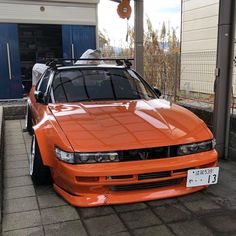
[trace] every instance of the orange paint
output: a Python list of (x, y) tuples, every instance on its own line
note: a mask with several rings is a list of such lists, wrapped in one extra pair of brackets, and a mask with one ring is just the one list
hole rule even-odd
[[(34, 119), (34, 127), (44, 165), (50, 166), (54, 184), (54, 189), (71, 204), (77, 206), (92, 206), (154, 200), (182, 195), (200, 190), (208, 186), (189, 188), (185, 188), (187, 169), (213, 167), (217, 165), (217, 154), (215, 150), (188, 155), (157, 159), (109, 163), (85, 164), (70, 164), (60, 161), (56, 156), (54, 150), (55, 145), (66, 152), (91, 152), (114, 151), (169, 146), (211, 140), (213, 136), (202, 120), (184, 108), (177, 105), (171, 105), (167, 101), (159, 99), (147, 100), (86, 102), (66, 103), (57, 103), (45, 105), (36, 102), (32, 90), (30, 94), (31, 108)], [(117, 191), (116, 187), (135, 185), (140, 188), (139, 184), (148, 183), (155, 186), (161, 182), (166, 186), (153, 188), (124, 191)], [(169, 172), (169, 176), (155, 178), (139, 179), (139, 174)], [(175, 184), (168, 186), (168, 182), (178, 180)]]

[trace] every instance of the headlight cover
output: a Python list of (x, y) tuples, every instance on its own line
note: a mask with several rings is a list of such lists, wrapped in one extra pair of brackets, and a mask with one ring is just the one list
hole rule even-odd
[(74, 154), (75, 153), (69, 152), (64, 151), (57, 147), (55, 147), (55, 153), (58, 159), (68, 163), (75, 163)]
[(76, 164), (81, 164), (100, 163), (119, 162), (119, 160), (118, 153), (114, 152), (104, 152), (98, 153), (100, 152), (94, 153), (76, 153), (68, 152), (64, 151), (57, 147), (55, 147), (55, 153), (58, 159), (63, 161), (67, 163)]
[(215, 148), (216, 143), (215, 139), (211, 140), (210, 140), (197, 143), (194, 143), (183, 145), (178, 146), (177, 151), (177, 155), (179, 156), (192, 154), (196, 153), (203, 152), (211, 150)]
[(114, 152), (109, 152), (105, 153), (75, 153), (75, 159), (76, 163), (82, 164), (97, 163), (102, 163), (115, 162), (119, 162), (119, 160), (118, 153)]

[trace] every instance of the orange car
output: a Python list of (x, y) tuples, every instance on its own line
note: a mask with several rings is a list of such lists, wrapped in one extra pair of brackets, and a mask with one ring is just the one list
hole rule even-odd
[(159, 98), (160, 94), (159, 90), (153, 88), (131, 68), (129, 63), (119, 63), (119, 65), (102, 64), (96, 65), (82, 65), (62, 66), (52, 62), (41, 77), (37, 85), (32, 88), (28, 101), (26, 122), (28, 131), (33, 134), (30, 162), (30, 173), (35, 184), (44, 184), (53, 183), (55, 191), (73, 205), (81, 207), (146, 201), (182, 195), (197, 191), (217, 182), (219, 168), (217, 166), (217, 153), (214, 148), (215, 144), (213, 136), (203, 121), (184, 108)]

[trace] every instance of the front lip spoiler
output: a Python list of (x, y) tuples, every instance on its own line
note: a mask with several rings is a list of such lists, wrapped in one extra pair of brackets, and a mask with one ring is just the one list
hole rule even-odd
[[(105, 205), (120, 204), (148, 201), (173, 197), (184, 195), (198, 191), (207, 187), (208, 186), (203, 186), (188, 188), (186, 186), (186, 173), (176, 176), (176, 178), (183, 178), (183, 180), (180, 184), (173, 186), (168, 186), (157, 188), (121, 191), (110, 191), (103, 185), (117, 185), (121, 184), (116, 181), (107, 181), (110, 183), (104, 184), (106, 182), (99, 182), (87, 183), (82, 186), (81, 182), (75, 182), (75, 176), (85, 176), (99, 176), (103, 177), (105, 176), (124, 175), (131, 174), (135, 175), (146, 172), (145, 173), (157, 172), (187, 168), (212, 167), (217, 166), (217, 154), (214, 150), (207, 153), (187, 156), (180, 158), (166, 159), (157, 161), (143, 161), (141, 167), (139, 162), (133, 162), (128, 165), (124, 165), (121, 163), (116, 164), (116, 167), (122, 167), (114, 169), (114, 165), (97, 165), (92, 168), (86, 168), (89, 166), (85, 165), (80, 169), (73, 165), (63, 164), (56, 169), (67, 179), (59, 178), (60, 174), (53, 186), (56, 192), (72, 205), (79, 207), (88, 207)], [(92, 191), (93, 186), (97, 186), (101, 189), (97, 191)], [(143, 180), (140, 182), (153, 182), (155, 179)], [(126, 183), (121, 182), (128, 185), (134, 183), (129, 181)]]
[(104, 194), (100, 194), (76, 195), (70, 193), (61, 188), (57, 185), (53, 183), (54, 190), (73, 206), (80, 207), (89, 207), (106, 205), (121, 204), (131, 203), (138, 202), (155, 200), (173, 197), (184, 195), (196, 192), (200, 190), (208, 187), (209, 186), (204, 186), (189, 188), (187, 188), (183, 185), (173, 187), (164, 187), (159, 189), (139, 190), (136, 191), (118, 192)]

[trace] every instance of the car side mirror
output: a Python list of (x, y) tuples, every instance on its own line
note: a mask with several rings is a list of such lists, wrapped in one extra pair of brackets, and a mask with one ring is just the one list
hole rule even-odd
[(44, 94), (40, 91), (35, 91), (34, 94), (36, 101), (40, 103), (44, 103)]
[(160, 90), (158, 88), (154, 87), (154, 90), (156, 94), (160, 97), (162, 94)]

